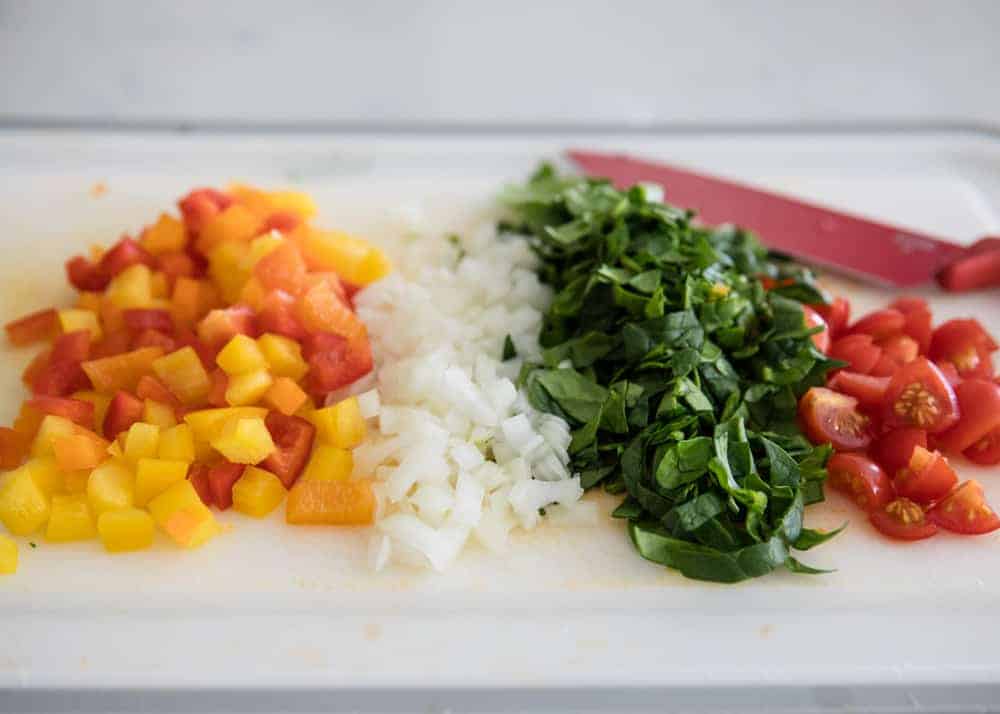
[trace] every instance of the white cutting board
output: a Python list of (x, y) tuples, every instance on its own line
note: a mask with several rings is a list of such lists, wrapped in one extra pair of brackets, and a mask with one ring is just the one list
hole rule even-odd
[[(1000, 533), (973, 539), (945, 535), (909, 546), (887, 542), (843, 499), (832, 493), (827, 503), (807, 509), (807, 525), (824, 529), (851, 520), (847, 532), (801, 559), (838, 572), (816, 577), (780, 573), (733, 587), (691, 582), (636, 557), (619, 522), (607, 519), (590, 528), (543, 528), (518, 536), (506, 558), (472, 547), (446, 576), (398, 568), (373, 576), (365, 566), (366, 531), (285, 527), (280, 513), (262, 523), (231, 513), (221, 515), (227, 532), (200, 550), (182, 553), (161, 538), (151, 551), (112, 558), (96, 542), (55, 546), (36, 536), (37, 549), (21, 542), (21, 566), (16, 576), (0, 579), (0, 687), (413, 687), (439, 692), (461, 688), (564, 687), (709, 688), (696, 704), (706, 707), (738, 692), (794, 694), (816, 708), (880, 701), (915, 707), (938, 701), (947, 683), (971, 685), (939, 701), (976, 703), (1000, 696), (1000, 656), (994, 649), (1000, 603)], [(61, 267), (68, 256), (142, 227), (190, 187), (246, 180), (274, 186), (293, 184), (313, 193), (320, 207), (319, 223), (374, 239), (400, 228), (397, 206), (418, 201), (425, 207), (428, 231), (458, 231), (489, 209), (491, 196), (506, 181), (524, 177), (536, 160), (570, 143), (557, 137), (437, 138), (117, 135), (0, 133), (0, 320), (71, 299)], [(619, 148), (682, 161), (967, 242), (998, 227), (1000, 148), (984, 137), (771, 136), (573, 137), (572, 145)], [(949, 297), (927, 288), (936, 321), (972, 314), (1000, 335), (1000, 292)], [(0, 423), (10, 423), (23, 397), (18, 375), (35, 351), (2, 348)], [(888, 301), (892, 294), (831, 277), (827, 285), (850, 298), (857, 314)], [(1000, 471), (957, 462), (961, 477), (977, 477), (1000, 508)], [(618, 500), (590, 494), (608, 512)]]

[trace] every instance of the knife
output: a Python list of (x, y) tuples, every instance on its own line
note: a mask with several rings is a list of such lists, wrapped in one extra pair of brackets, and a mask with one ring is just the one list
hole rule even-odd
[(670, 204), (695, 210), (704, 224), (734, 223), (756, 232), (767, 247), (810, 263), (846, 273), (864, 280), (898, 288), (915, 287), (936, 279), (943, 289), (958, 292), (1000, 285), (1000, 237), (985, 237), (967, 248), (941, 238), (860, 217), (740, 183), (661, 163), (643, 160), (623, 155), (571, 150), (567, 156), (585, 175), (608, 178), (619, 189), (641, 182), (655, 183), (663, 187)]

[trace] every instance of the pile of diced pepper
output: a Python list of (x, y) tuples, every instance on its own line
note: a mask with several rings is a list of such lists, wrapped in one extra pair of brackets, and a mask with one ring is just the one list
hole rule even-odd
[[(366, 525), (374, 518), (375, 500), (368, 480), (354, 473), (351, 450), (365, 438), (364, 410), (357, 397), (335, 398), (370, 373), (373, 363), (366, 330), (351, 306), (354, 292), (388, 273), (388, 261), (378, 249), (352, 236), (309, 226), (316, 209), (309, 195), (289, 191), (269, 192), (237, 184), (226, 191), (196, 189), (179, 201), (180, 218), (165, 214), (134, 238), (125, 236), (109, 249), (70, 259), (66, 265), (68, 280), (79, 292), (74, 307), (42, 310), (5, 325), (11, 344), (50, 343), (24, 371), (23, 380), (32, 393), (11, 427), (0, 427), (0, 518), (11, 535), (30, 537), (40, 533), (51, 543), (99, 538), (110, 553), (150, 548), (157, 528), (181, 548), (197, 547), (221, 532), (212, 509), (232, 509), (263, 518), (285, 501), (288, 524)], [(0, 533), (0, 573), (13, 572), (17, 565), (17, 542)]]

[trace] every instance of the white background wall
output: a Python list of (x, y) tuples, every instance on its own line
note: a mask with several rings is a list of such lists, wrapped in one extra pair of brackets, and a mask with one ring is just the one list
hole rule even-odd
[(676, 3), (641, 0), (543, 3), (523, 0), (338, 3), (303, 0), (223, 2), (148, 0), (96, 2), (0, 0), (0, 120), (205, 121), (252, 123), (316, 122), (625, 123), (715, 123), (888, 121), (1000, 123), (1000, 2), (734, 2)]

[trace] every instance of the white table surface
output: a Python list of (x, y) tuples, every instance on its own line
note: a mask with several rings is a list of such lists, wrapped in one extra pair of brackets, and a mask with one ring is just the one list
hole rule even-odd
[(0, 120), (274, 123), (318, 122), (392, 126), (409, 123), (657, 124), (836, 123), (866, 121), (923, 122), (941, 121), (997, 125), (1000, 120), (1000, 51), (997, 44), (1000, 3), (987, 0), (942, 3), (926, 0), (822, 3), (766, 1), (682, 3), (659, 0), (632, 0), (628, 3), (513, 0), (497, 3), (443, 1), (342, 3), (299, 0), (206, 3), (198, 0), (99, 1), (95, 2), (0, 0)]

